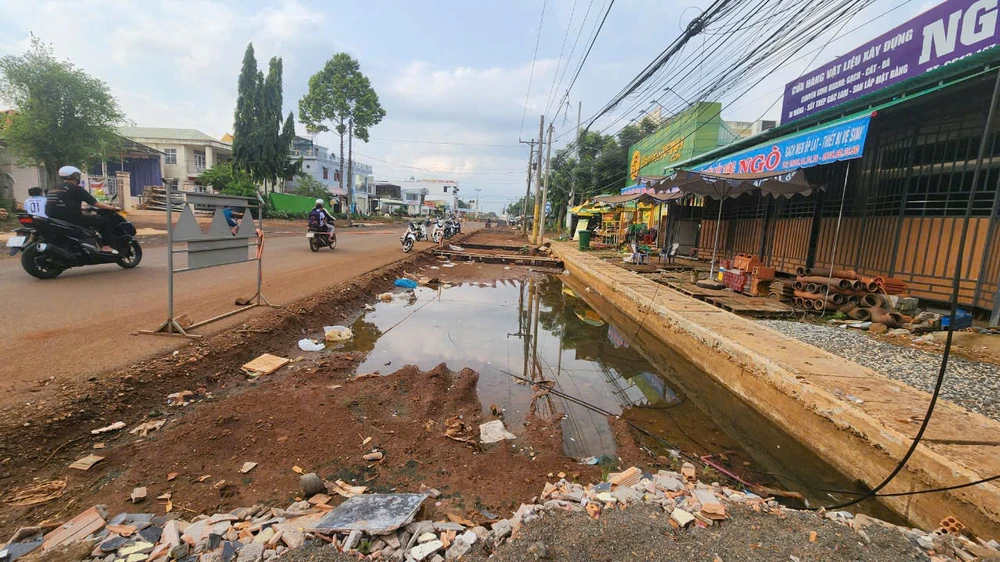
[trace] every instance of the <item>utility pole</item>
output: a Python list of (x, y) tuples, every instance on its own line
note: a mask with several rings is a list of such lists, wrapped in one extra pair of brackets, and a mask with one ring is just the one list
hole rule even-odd
[[(567, 231), (571, 230), (572, 224), (572, 215), (570, 209), (575, 205), (575, 191), (576, 175), (575, 170), (571, 179), (571, 186), (567, 206), (565, 222)], [(582, 101), (578, 102), (578, 119), (575, 144), (576, 145), (577, 165), (579, 166), (581, 160), (580, 153), (580, 133), (581, 123)], [(572, 239), (574, 233), (570, 232), (570, 238)]]
[(536, 173), (536, 185), (534, 205), (532, 234), (531, 239), (532, 243), (537, 243), (537, 238), (539, 229), (540, 203), (540, 193), (542, 181), (542, 168), (543, 164), (542, 157), (542, 148), (544, 144), (544, 114), (540, 116), (539, 138), (538, 161)]
[(541, 213), (538, 238), (537, 236), (535, 243), (540, 244), (544, 242), (545, 228), (545, 206), (547, 202), (547, 195), (549, 182), (551, 163), (551, 149), (553, 130), (553, 125), (550, 123), (548, 134), (548, 140), (546, 150), (546, 169), (542, 194)]
[(477, 220), (479, 219), (481, 214), (480, 199), (480, 195), (481, 189), (479, 188), (475, 188), (476, 194), (476, 210)]
[(522, 219), (522, 234), (527, 236), (527, 207), (530, 194), (532, 179), (532, 165), (534, 161), (534, 146), (536, 142), (535, 140), (525, 141), (519, 139), (519, 143), (528, 144), (530, 145), (527, 172), (527, 187), (521, 211)]

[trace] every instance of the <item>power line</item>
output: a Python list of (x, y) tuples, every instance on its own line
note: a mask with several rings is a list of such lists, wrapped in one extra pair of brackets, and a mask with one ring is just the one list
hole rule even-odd
[(503, 175), (521, 173), (520, 171), (502, 171), (502, 169), (490, 170), (486, 171), (490, 173), (479, 172), (438, 170), (402, 164), (397, 163), (378, 158), (368, 155), (363, 154), (355, 150), (353, 154), (369, 159), (381, 162), (393, 166), (431, 172), (435, 173), (448, 174), (479, 175), (487, 176), (494, 175)]
[(435, 141), (431, 141), (412, 139), (378, 138), (372, 136), (369, 140), (377, 141), (392, 142), (415, 143), (441, 145), (468, 146), (500, 147), (505, 148), (523, 148), (516, 144), (501, 144), (479, 143), (457, 142)]
[(575, 74), (568, 87), (565, 95), (568, 96), (581, 72), (586, 61), (601, 31), (614, 4), (614, 0), (611, 0), (608, 5), (603, 17), (592, 38), (587, 50), (581, 60), (578, 66)]
[[(553, 95), (557, 95), (557, 93), (562, 86), (564, 80), (575, 52), (584, 28), (589, 18), (589, 14), (593, 6), (594, 0), (590, 0), (582, 22), (581, 23), (573, 45), (567, 58), (567, 63), (563, 67), (561, 75), (559, 77), (558, 83), (553, 90)], [(566, 99), (565, 95), (560, 102), (560, 107)], [(547, 108), (546, 113), (549, 112)]]
[[(571, 30), (577, 4), (578, 0), (574, 0), (572, 7), (571, 12), (557, 62), (557, 65), (553, 73), (552, 82), (547, 100), (546, 107), (544, 113), (548, 114), (549, 109), (554, 99), (554, 96), (556, 81), (562, 61), (565, 48)], [(568, 67), (569, 60), (567, 60), (567, 65)]]
[(525, 101), (522, 114), (519, 136), (523, 131), (524, 122), (526, 115), (527, 108), (530, 97), (530, 92), (537, 55), (540, 38), (542, 31), (542, 27), (547, 0), (543, 0), (536, 38), (536, 42), (531, 67)]

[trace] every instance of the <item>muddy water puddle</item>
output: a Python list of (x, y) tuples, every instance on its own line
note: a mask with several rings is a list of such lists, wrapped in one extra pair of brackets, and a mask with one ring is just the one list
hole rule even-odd
[[(616, 456), (615, 435), (606, 413), (618, 416), (643, 429), (639, 444), (655, 455), (670, 456), (675, 449), (701, 457), (717, 470), (749, 482), (800, 493), (814, 505), (828, 503), (846, 497), (817, 490), (861, 491), (851, 482), (671, 349), (585, 288), (575, 286), (574, 279), (552, 276), (525, 280), (508, 280), (396, 291), (391, 302), (378, 302), (351, 324), (353, 339), (330, 347), (365, 355), (355, 373), (390, 374), (409, 364), (427, 371), (444, 362), (453, 372), (468, 367), (480, 373), (477, 390), (485, 414), (501, 411), (508, 430), (522, 436), (533, 415), (561, 421), (564, 454), (580, 460)], [(893, 516), (876, 503), (863, 510), (886, 519)], [(544, 383), (572, 399), (537, 391)]]
[[(686, 448), (702, 442), (709, 451), (723, 451), (740, 458), (749, 458), (744, 451), (657, 372), (656, 368), (632, 348), (626, 338), (557, 277), (455, 285), (434, 289), (419, 287), (411, 292), (397, 292), (392, 302), (380, 302), (352, 323), (353, 339), (334, 348), (366, 354), (355, 373), (389, 374), (408, 364), (426, 371), (443, 362), (455, 371), (468, 367), (480, 373), (478, 392), (484, 413), (502, 411), (506, 425), (515, 434), (523, 433), (530, 412), (547, 419), (562, 417), (564, 454), (580, 460), (616, 456), (615, 438), (605, 412), (617, 415), (636, 412)], [(538, 387), (528, 383), (552, 382), (553, 388), (596, 409), (552, 394), (536, 395)]]

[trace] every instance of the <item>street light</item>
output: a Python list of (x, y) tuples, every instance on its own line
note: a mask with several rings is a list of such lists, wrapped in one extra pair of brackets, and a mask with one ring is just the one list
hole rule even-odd
[(665, 92), (669, 91), (675, 95), (690, 106), (695, 105), (670, 87), (666, 87), (662, 90)]

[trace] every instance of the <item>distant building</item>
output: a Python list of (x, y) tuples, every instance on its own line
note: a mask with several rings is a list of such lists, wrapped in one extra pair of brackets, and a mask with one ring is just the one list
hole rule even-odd
[(759, 120), (751, 122), (743, 121), (730, 121), (724, 120), (723, 125), (720, 129), (719, 146), (725, 146), (733, 142), (751, 137), (773, 128), (777, 127), (777, 121), (773, 120)]
[[(289, 156), (290, 160), (296, 161), (301, 157), (303, 162), (302, 171), (325, 185), (332, 194), (340, 198), (346, 198), (348, 186), (353, 185), (356, 212), (366, 214), (378, 210), (377, 205), (372, 206), (374, 181), (373, 168), (368, 164), (353, 159), (351, 174), (354, 178), (345, 178), (344, 189), (340, 189), (340, 161), (337, 155), (330, 153), (328, 148), (317, 144), (307, 138), (295, 137)], [(288, 182), (287, 188), (292, 188), (297, 184), (293, 180)], [(349, 172), (346, 161), (344, 165), (344, 176)]]
[(423, 179), (417, 180), (411, 177), (411, 179), (400, 183), (404, 191), (425, 190), (423, 201), (424, 205), (435, 206), (447, 213), (454, 213), (458, 208), (458, 194), (460, 190), (457, 181), (449, 179)]
[(393, 213), (396, 209), (407, 206), (403, 199), (401, 186), (386, 182), (374, 182), (374, 200), (378, 212), (383, 214), (388, 213)]
[(122, 136), (162, 152), (161, 165), (161, 177), (172, 181), (177, 185), (192, 181), (203, 172), (217, 163), (229, 161), (232, 157), (232, 145), (194, 129), (135, 127), (120, 127), (119, 132)]

